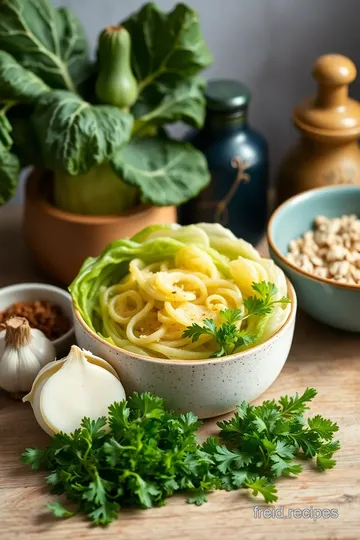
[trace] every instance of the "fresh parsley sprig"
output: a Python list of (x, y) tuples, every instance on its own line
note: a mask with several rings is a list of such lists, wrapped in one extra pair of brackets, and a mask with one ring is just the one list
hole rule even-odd
[(336, 462), (332, 455), (340, 448), (340, 442), (332, 439), (338, 430), (338, 425), (318, 415), (306, 420), (302, 414), (308, 409), (307, 403), (318, 394), (314, 388), (307, 388), (301, 396), (297, 394), (293, 397), (283, 396), (278, 400), (264, 401), (261, 405), (253, 406), (245, 402), (240, 404), (231, 420), (217, 423), (220, 429), (219, 438), (211, 437), (204, 443), (203, 448), (216, 461), (216, 467), (213, 473), (219, 476), (222, 488), (228, 490), (238, 489), (240, 487), (250, 488), (255, 495), (259, 491), (267, 502), (277, 501), (277, 492), (274, 483), (279, 476), (298, 476), (302, 470), (302, 466), (294, 460), (299, 457), (307, 459), (315, 458), (315, 464), (319, 470), (329, 469), (335, 466)]
[(22, 455), (22, 461), (29, 464), (34, 471), (41, 469), (49, 471), (46, 481), (55, 495), (64, 494), (69, 502), (76, 506), (74, 510), (66, 508), (58, 500), (46, 506), (56, 517), (67, 518), (78, 512), (84, 513), (95, 525), (107, 525), (117, 517), (122, 507), (129, 505), (142, 508), (165, 505), (168, 496), (180, 491), (189, 493), (188, 502), (200, 505), (207, 501), (207, 492), (219, 488), (230, 490), (248, 488), (254, 496), (261, 494), (267, 504), (277, 500), (276, 479), (281, 476), (297, 476), (303, 468), (295, 461), (298, 457), (315, 458), (316, 467), (322, 471), (335, 467), (334, 454), (341, 446), (334, 438), (338, 425), (318, 415), (306, 420), (303, 415), (308, 408), (308, 403), (316, 396), (316, 390), (308, 387), (301, 396), (284, 396), (277, 400), (265, 401), (256, 407), (242, 402), (230, 421), (218, 422), (219, 437), (210, 437), (201, 445), (197, 442), (196, 432), (201, 423), (193, 413), (178, 415), (165, 409), (164, 400), (149, 393), (140, 394), (134, 393), (128, 400), (113, 404), (109, 409), (109, 423), (104, 417), (97, 420), (83, 419), (81, 427), (70, 435), (60, 433), (54, 436), (46, 449), (29, 448)]
[(277, 304), (285, 304), (291, 302), (287, 297), (283, 297), (279, 300), (273, 300), (278, 291), (276, 287), (273, 283), (264, 281), (259, 283), (253, 283), (252, 288), (258, 294), (244, 299), (243, 308), (239, 309), (227, 309), (220, 312), (220, 315), (224, 322), (218, 327), (213, 319), (204, 319), (203, 326), (195, 323), (188, 327), (183, 333), (183, 337), (189, 337), (194, 342), (198, 341), (201, 335), (211, 335), (220, 348), (210, 357), (220, 357), (232, 354), (238, 349), (243, 346), (249, 346), (257, 339), (257, 335), (246, 330), (239, 330), (237, 323), (245, 320), (252, 316), (264, 317), (271, 314), (273, 307)]
[[(196, 416), (190, 413), (179, 415), (165, 410), (164, 400), (149, 393), (140, 394), (134, 393), (128, 400), (113, 404), (109, 409), (110, 432), (105, 431), (106, 418), (99, 418), (96, 422), (85, 418), (80, 428), (70, 435), (58, 434), (53, 437), (49, 446), (46, 450), (28, 449), (22, 454), (22, 461), (31, 465), (33, 470), (44, 469), (51, 472), (46, 479), (54, 494), (65, 494), (67, 499), (77, 506), (75, 512), (83, 512), (95, 525), (106, 525), (116, 518), (121, 507), (130, 505), (143, 508), (164, 505), (167, 497), (178, 491), (187, 491), (193, 503), (200, 504), (206, 500), (206, 492), (219, 487), (219, 479), (210, 472), (213, 463), (210, 455), (206, 454), (198, 444), (195, 434), (200, 424)], [(58, 517), (69, 517), (74, 514), (58, 501), (47, 506)]]

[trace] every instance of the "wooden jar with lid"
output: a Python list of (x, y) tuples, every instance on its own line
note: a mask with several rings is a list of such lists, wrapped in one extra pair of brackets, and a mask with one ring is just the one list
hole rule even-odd
[(348, 86), (356, 78), (356, 67), (350, 59), (341, 55), (323, 55), (315, 63), (313, 69), (313, 76), (318, 85), (318, 91), (316, 97), (307, 99), (296, 107), (293, 112), (293, 122), (301, 135), (299, 142), (286, 156), (280, 168), (277, 185), (277, 204), (298, 193), (317, 187), (338, 184), (360, 184), (360, 150), (358, 144), (358, 139), (360, 135), (360, 106), (359, 102), (348, 97)]

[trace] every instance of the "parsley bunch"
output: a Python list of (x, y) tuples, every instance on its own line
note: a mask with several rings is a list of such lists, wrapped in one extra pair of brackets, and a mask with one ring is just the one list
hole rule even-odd
[(283, 297), (279, 300), (273, 299), (277, 292), (277, 287), (272, 283), (263, 281), (259, 283), (252, 283), (252, 289), (258, 294), (244, 299), (243, 307), (239, 309), (227, 309), (220, 312), (220, 315), (224, 322), (218, 327), (213, 319), (204, 319), (203, 326), (195, 323), (188, 327), (183, 333), (183, 337), (187, 337), (192, 338), (192, 342), (196, 342), (203, 334), (211, 335), (219, 347), (218, 351), (212, 354), (211, 357), (220, 357), (232, 354), (238, 349), (243, 346), (248, 346), (255, 342), (258, 337), (257, 333), (245, 329), (239, 330), (237, 322), (243, 322), (251, 316), (262, 317), (268, 316), (272, 313), (273, 307), (277, 304), (286, 304), (290, 302), (289, 298)]
[(279, 476), (298, 476), (302, 470), (302, 466), (294, 460), (299, 457), (307, 459), (315, 458), (315, 464), (319, 470), (331, 469), (336, 463), (332, 456), (340, 447), (339, 441), (333, 440), (334, 433), (338, 431), (338, 425), (318, 415), (305, 420), (303, 413), (309, 407), (305, 404), (311, 400), (318, 394), (314, 388), (307, 388), (301, 396), (297, 394), (293, 397), (283, 396), (278, 400), (264, 401), (260, 406), (253, 406), (245, 402), (240, 404), (231, 420), (217, 423), (220, 430), (219, 437), (226, 444), (221, 446), (219, 438), (210, 437), (203, 445), (203, 450), (214, 458), (216, 466), (212, 473), (219, 477), (223, 489), (230, 490), (237, 489), (241, 487), (250, 488), (255, 495), (259, 493), (263, 495), (265, 502), (272, 502), (277, 500), (275, 481)]
[[(31, 465), (33, 470), (44, 469), (52, 472), (45, 478), (55, 494), (66, 494), (67, 499), (78, 506), (77, 511), (83, 512), (95, 524), (106, 525), (116, 518), (121, 507), (130, 505), (145, 508), (164, 505), (167, 497), (180, 490), (189, 492), (189, 502), (200, 504), (206, 500), (206, 492), (219, 487), (219, 479), (209, 470), (213, 464), (212, 459), (198, 444), (195, 434), (200, 424), (196, 416), (190, 412), (181, 416), (165, 410), (164, 400), (148, 393), (140, 394), (134, 393), (128, 400), (113, 404), (109, 409), (110, 432), (106, 430), (106, 418), (99, 418), (96, 422), (84, 417), (81, 427), (70, 435), (56, 433), (47, 449), (27, 449), (22, 455), (22, 461)], [(74, 514), (56, 502), (47, 506), (58, 517), (69, 517)]]
[[(281, 476), (298, 475), (302, 469), (296, 458), (314, 458), (319, 470), (331, 469), (336, 463), (332, 455), (341, 447), (333, 437), (339, 426), (318, 415), (305, 421), (303, 413), (308, 408), (306, 404), (316, 395), (316, 391), (308, 387), (302, 396), (283, 396), (277, 401), (264, 401), (260, 406), (252, 406), (245, 402), (238, 406), (231, 420), (217, 423), (220, 429), (219, 438), (211, 437), (202, 445), (197, 442), (196, 433), (200, 423), (193, 413), (179, 415), (165, 410), (164, 400), (148, 393), (140, 394), (134, 393), (128, 400), (113, 404), (109, 409), (109, 425), (104, 417), (94, 421), (84, 417), (81, 427), (70, 435), (60, 433), (53, 437), (49, 447), (44, 450), (29, 448), (22, 455), (22, 461), (31, 465), (33, 470), (45, 469), (51, 472), (46, 479), (54, 494), (65, 494), (67, 499), (78, 507), (74, 512), (83, 512), (95, 525), (106, 525), (116, 518), (121, 508), (130, 505), (143, 508), (165, 505), (167, 497), (181, 490), (189, 494), (188, 502), (199, 505), (207, 500), (206, 495), (210, 490), (249, 488), (254, 496), (261, 494), (266, 502), (277, 501), (276, 479)], [(74, 513), (58, 502), (47, 504), (56, 517), (71, 517)]]

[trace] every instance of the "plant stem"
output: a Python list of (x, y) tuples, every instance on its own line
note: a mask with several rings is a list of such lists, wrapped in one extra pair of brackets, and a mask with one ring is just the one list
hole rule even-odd
[(59, 68), (65, 82), (69, 90), (76, 94), (78, 93), (76, 88), (73, 83), (67, 68), (65, 65), (66, 64), (59, 64)]
[(15, 105), (16, 105), (16, 102), (14, 101), (7, 101), (2, 103), (4, 103), (4, 104), (0, 111), (0, 114), (4, 114), (5, 115), (9, 109)]

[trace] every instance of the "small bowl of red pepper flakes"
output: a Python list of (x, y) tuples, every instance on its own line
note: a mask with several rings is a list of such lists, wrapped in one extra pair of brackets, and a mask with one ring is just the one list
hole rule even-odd
[(46, 337), (52, 341), (56, 349), (57, 357), (60, 358), (67, 354), (70, 346), (75, 343), (75, 338), (73, 324), (71, 296), (63, 289), (50, 285), (38, 283), (22, 283), (0, 289), (0, 324), (3, 323), (12, 316), (18, 316), (25, 317), (28, 321), (31, 327), (42, 331)]

